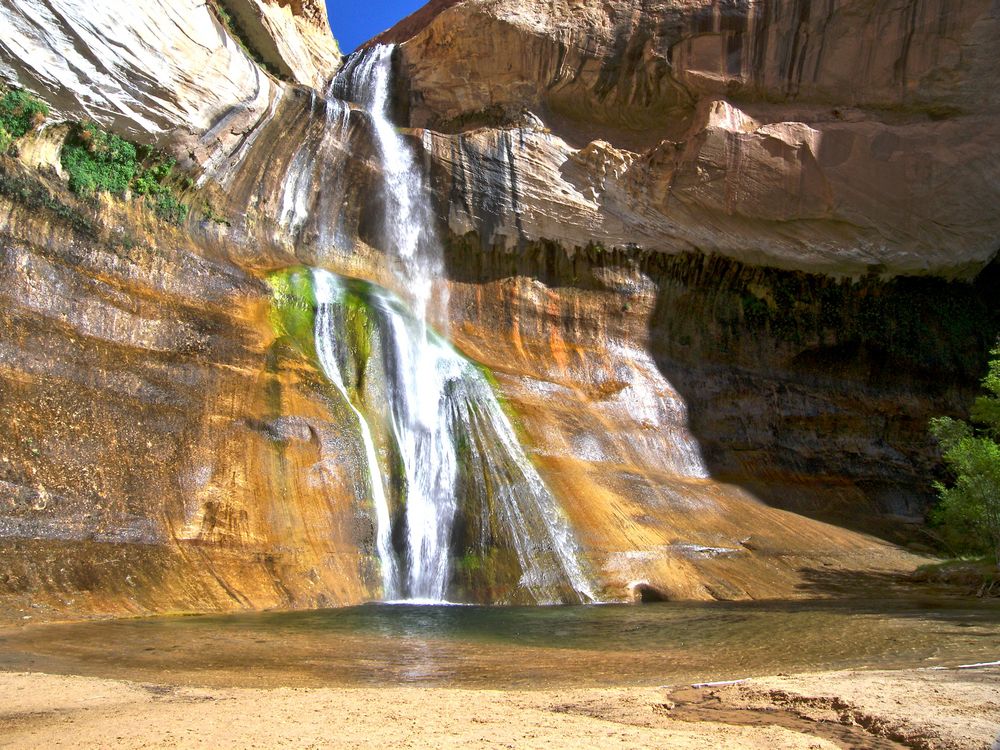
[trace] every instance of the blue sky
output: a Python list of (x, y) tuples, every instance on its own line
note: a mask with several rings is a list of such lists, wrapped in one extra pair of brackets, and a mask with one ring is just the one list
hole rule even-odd
[(427, 0), (325, 0), (333, 33), (345, 54), (354, 50), (357, 46), (390, 27), (425, 4)]

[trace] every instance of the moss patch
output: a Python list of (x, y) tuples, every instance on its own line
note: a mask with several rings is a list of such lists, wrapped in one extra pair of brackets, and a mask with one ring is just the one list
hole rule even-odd
[(207, 201), (204, 206), (201, 212), (203, 221), (211, 222), (229, 227), (231, 223), (224, 214), (217, 210), (211, 201)]
[(268, 275), (266, 280), (272, 294), (271, 300), (270, 321), (276, 338), (285, 339), (311, 361), (315, 361), (317, 357), (314, 338), (315, 319), (317, 304), (311, 273), (306, 267), (298, 266), (276, 271)]
[(347, 331), (349, 351), (351, 352), (355, 371), (351, 382), (355, 383), (358, 391), (364, 390), (364, 374), (367, 369), (368, 362), (371, 357), (376, 324), (367, 298), (360, 293), (349, 288), (344, 299), (345, 324)]
[(452, 551), (451, 566), (451, 587), (457, 596), (464, 600), (470, 601), (483, 600), (513, 603), (517, 602), (518, 585), (521, 575), (520, 565), (513, 550), (492, 546), (485, 548), (468, 548), (459, 553)]

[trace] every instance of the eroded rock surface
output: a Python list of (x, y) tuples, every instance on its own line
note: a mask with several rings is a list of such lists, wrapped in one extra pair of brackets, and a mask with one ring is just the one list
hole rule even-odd
[(325, 3), (320, 0), (219, 0), (221, 7), (231, 15), (239, 31), (245, 35), (244, 43), (257, 54), (264, 63), (286, 78), (322, 91), (328, 86), (334, 72), (340, 67), (341, 57), (336, 41), (331, 38)]
[[(33, 91), (63, 116), (77, 120), (90, 119), (130, 139), (175, 151), (192, 165), (207, 166), (237, 149), (266, 117), (287, 86), (254, 62), (253, 54), (289, 80), (323, 89), (340, 65), (340, 53), (327, 28), (322, 3), (298, 3), (299, 16), (289, 6), (258, 0), (220, 0), (220, 4), (184, 0), (176, 2), (78, 4), (73, 2), (0, 2), (0, 19), (7, 31), (0, 40), (0, 74), (10, 82)], [(218, 7), (235, 19), (246, 39), (235, 36), (221, 20)]]
[[(696, 250), (759, 264), (845, 275), (866, 273), (973, 275), (997, 253), (1000, 228), (990, 207), (997, 202), (997, 95), (993, 82), (1000, 70), (992, 45), (1000, 22), (993, 2), (874, 4), (860, 0), (817, 2), (520, 2), (470, 1), (435, 3), (382, 37), (402, 43), (400, 68), (410, 80), (409, 113), (411, 124), (463, 136), (435, 139), (434, 158), (451, 175), (452, 227), (462, 233), (472, 223), (488, 240), (510, 245), (527, 240), (551, 239), (571, 247), (597, 242), (669, 253)], [(485, 194), (498, 206), (491, 215), (466, 209)]]
[[(364, 494), (358, 447), (329, 410), (335, 408), (321, 376), (274, 334), (268, 318), (269, 292), (251, 263), (234, 263), (203, 238), (163, 225), (141, 210), (126, 211), (108, 200), (96, 217), (85, 204), (74, 209), (75, 226), (40, 206), (30, 208), (4, 199), (0, 201), (0, 325), (0, 395), (5, 423), (0, 438), (0, 554), (5, 562), (0, 578), (8, 615), (21, 608), (31, 615), (203, 610), (344, 605), (368, 599), (378, 579), (370, 559), (372, 523), (356, 500)], [(4, 180), (12, 179), (10, 159), (4, 156)], [(74, 200), (53, 187), (64, 207)]]

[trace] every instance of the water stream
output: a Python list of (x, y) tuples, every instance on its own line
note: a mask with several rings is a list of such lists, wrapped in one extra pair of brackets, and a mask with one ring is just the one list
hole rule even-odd
[[(376, 525), (375, 546), (385, 600), (438, 602), (451, 598), (543, 603), (596, 600), (568, 522), (523, 449), (486, 376), (426, 323), (430, 315), (444, 320), (444, 286), (433, 283), (442, 277), (442, 248), (436, 233), (428, 185), (414, 148), (391, 122), (392, 47), (379, 45), (353, 55), (331, 84), (325, 107), (324, 143), (349, 139), (347, 101), (364, 109), (380, 166), (383, 213), (382, 243), (405, 301), (385, 289), (316, 269), (312, 275), (316, 298), (315, 349), (325, 375), (348, 404), (357, 422)], [(316, 175), (309, 164), (293, 162), (294, 179), (287, 179), (282, 199), (282, 223), (293, 229), (304, 224)]]
[(318, 358), (325, 375), (336, 388), (352, 411), (357, 419), (364, 450), (369, 486), (376, 515), (376, 547), (379, 560), (384, 596), (392, 600), (399, 595), (398, 575), (391, 543), (391, 525), (389, 506), (384, 487), (372, 434), (365, 416), (352, 402), (342, 377), (339, 363), (345, 358), (347, 353), (337, 350), (341, 338), (331, 334), (336, 325), (332, 315), (336, 303), (341, 300), (339, 279), (328, 273), (317, 272), (314, 276), (315, 289), (318, 305), (315, 328), (315, 344)]
[(441, 277), (442, 263), (441, 245), (436, 233), (429, 186), (411, 145), (391, 121), (392, 58), (394, 46), (376, 45), (352, 55), (331, 84), (331, 93), (338, 98), (361, 105), (370, 116), (374, 138), (381, 164), (384, 206), (383, 226), (387, 252), (399, 262), (395, 270), (419, 321), (426, 320), (435, 311), (446, 310), (445, 288), (434, 286), (434, 280)]
[[(546, 603), (596, 600), (568, 522), (525, 452), (486, 375), (409, 311), (400, 299), (386, 289), (317, 269), (312, 272), (317, 304), (315, 347), (325, 375), (349, 404), (359, 423), (377, 524), (376, 542), (385, 599), (440, 602), (448, 597), (453, 572), (464, 565), (471, 585), (486, 583), (497, 590), (507, 589), (500, 599)], [(373, 434), (384, 435), (381, 461)], [(386, 489), (386, 480), (398, 488), (396, 501)]]

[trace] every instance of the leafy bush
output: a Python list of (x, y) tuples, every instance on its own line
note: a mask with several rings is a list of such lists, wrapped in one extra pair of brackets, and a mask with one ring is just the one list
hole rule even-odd
[(137, 151), (135, 145), (113, 134), (105, 132), (90, 121), (77, 126), (62, 148), (61, 163), (69, 177), (69, 187), (75, 193), (83, 197), (89, 197), (100, 191), (121, 195), (127, 191), (138, 169)]
[(189, 207), (178, 200), (170, 191), (157, 195), (154, 202), (153, 207), (154, 212), (161, 218), (172, 223), (180, 224), (186, 219), (189, 212)]
[(84, 123), (76, 126), (61, 152), (61, 162), (69, 177), (69, 188), (78, 195), (87, 198), (101, 191), (120, 195), (131, 189), (135, 195), (144, 197), (157, 216), (173, 223), (180, 223), (188, 216), (189, 208), (178, 199), (168, 181), (173, 175), (175, 161), (147, 148), (141, 148), (115, 135), (103, 131), (95, 123)]
[(162, 161), (158, 161), (138, 173), (134, 182), (134, 191), (139, 195), (157, 195), (168, 189), (163, 183), (170, 177), (176, 160), (170, 159)]
[(42, 124), (49, 115), (50, 111), (48, 106), (25, 91), (21, 90), (8, 90), (0, 99), (0, 127), (12, 140), (23, 136), (31, 130)]
[(217, 211), (211, 201), (207, 201), (202, 212), (203, 216), (203, 220), (213, 222), (221, 225), (230, 226), (230, 223), (223, 214)]
[(992, 352), (994, 359), (989, 362), (989, 371), (982, 383), (988, 394), (978, 397), (971, 411), (972, 423), (945, 417), (931, 420), (931, 432), (939, 441), (944, 451), (944, 461), (956, 477), (950, 487), (940, 482), (935, 484), (941, 500), (933, 515), (934, 519), (943, 525), (947, 533), (958, 546), (973, 550), (992, 552), (1000, 567), (1000, 442), (1000, 344)]
[(152, 155), (153, 163), (149, 166), (140, 170), (134, 181), (133, 189), (136, 194), (142, 196), (148, 196), (152, 201), (152, 208), (159, 217), (171, 222), (180, 224), (187, 217), (189, 210), (188, 206), (179, 201), (166, 181), (171, 177), (175, 163), (174, 159), (160, 160)]
[(14, 140), (13, 136), (2, 126), (0, 126), (0, 154), (4, 154), (7, 153)]

